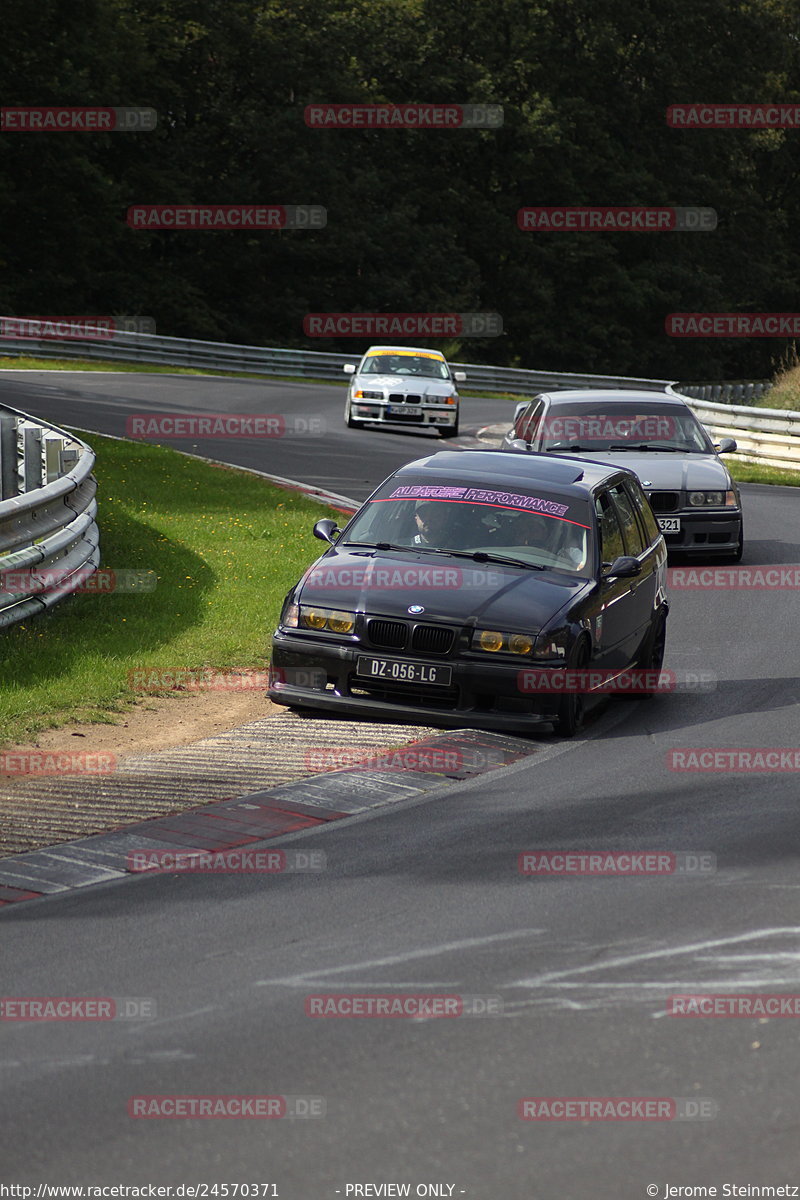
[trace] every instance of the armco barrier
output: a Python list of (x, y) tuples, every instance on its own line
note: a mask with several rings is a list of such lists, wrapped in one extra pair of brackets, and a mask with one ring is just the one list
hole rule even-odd
[[(467, 374), (467, 389), (487, 390), (532, 396), (546, 390), (600, 387), (623, 389), (666, 390), (692, 400), (693, 409), (715, 437), (734, 436), (740, 448), (736, 458), (783, 468), (800, 467), (800, 415), (785, 410), (758, 409), (735, 405), (735, 401), (754, 401), (771, 389), (769, 382), (693, 383), (626, 377), (548, 372), (456, 362), (451, 365)], [(343, 382), (342, 365), (359, 357), (355, 351), (346, 354), (240, 345), (160, 336), (143, 333), (116, 332), (113, 337), (41, 339), (6, 337), (2, 332), (4, 318), (0, 317), (0, 354), (32, 354), (38, 357), (97, 359), (116, 362), (142, 362), (271, 376), (287, 376)]]
[[(96, 570), (99, 563), (99, 534), (97, 525), (96, 484), (92, 471), (96, 457), (88, 445), (58, 427), (46, 425), (16, 410), (0, 407), (0, 628), (28, 618), (46, 609), (75, 590)], [(43, 581), (42, 590), (28, 591), (4, 590), (11, 576), (22, 581), (33, 572), (52, 572), (53, 582)]]

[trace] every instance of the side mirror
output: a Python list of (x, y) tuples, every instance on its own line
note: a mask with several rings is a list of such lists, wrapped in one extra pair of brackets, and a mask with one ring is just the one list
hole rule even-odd
[(332, 519), (321, 519), (313, 526), (313, 535), (320, 540), (324, 540), (333, 545), (335, 545), (336, 538), (341, 532), (337, 525), (336, 521)]
[(356, 367), (354, 364), (349, 363), (343, 365), (343, 372), (347, 374), (351, 375), (355, 373)]
[(731, 453), (735, 452), (737, 448), (737, 442), (732, 438), (727, 437), (720, 440), (719, 444), (715, 444), (715, 449), (718, 454)]
[(465, 372), (461, 371), (453, 371), (453, 377), (454, 381), (459, 382), (465, 382), (467, 377)]
[(521, 413), (527, 409), (529, 405), (530, 401), (521, 401), (516, 404), (514, 414), (513, 423), (515, 424)]
[(606, 580), (613, 578), (628, 578), (638, 576), (641, 572), (641, 563), (635, 557), (629, 556), (618, 556), (610, 565), (606, 570), (601, 572), (601, 579)]
[(520, 452), (528, 452), (530, 448), (528, 443), (518, 437), (510, 440), (507, 449)]

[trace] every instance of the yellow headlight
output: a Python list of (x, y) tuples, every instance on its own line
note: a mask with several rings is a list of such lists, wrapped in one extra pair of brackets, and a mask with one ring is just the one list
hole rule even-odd
[(529, 654), (532, 650), (534, 645), (534, 641), (530, 636), (515, 634), (509, 637), (508, 647), (511, 652), (515, 654)]
[(504, 639), (502, 633), (491, 631), (483, 631), (480, 636), (479, 640), (479, 644), (482, 650), (496, 652), (502, 650)]
[(331, 631), (339, 633), (351, 633), (354, 628), (354, 620), (352, 616), (346, 612), (341, 612), (335, 611), (330, 614), (328, 618), (328, 626)]
[(328, 618), (325, 613), (312, 609), (308, 609), (303, 612), (302, 617), (303, 623), (309, 627), (316, 629), (324, 629)]
[(353, 398), (358, 399), (363, 398), (363, 394), (362, 390), (353, 390)]

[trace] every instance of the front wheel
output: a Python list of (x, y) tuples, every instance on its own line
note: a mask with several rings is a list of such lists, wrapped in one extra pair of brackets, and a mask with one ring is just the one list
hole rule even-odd
[(744, 542), (743, 537), (743, 524), (740, 524), (739, 536), (736, 550), (731, 554), (725, 557), (723, 561), (729, 563), (734, 564), (740, 562), (743, 555)]
[(459, 418), (457, 414), (455, 425), (448, 427), (441, 427), (439, 431), (441, 438), (452, 438), (458, 436), (459, 430)]
[[(576, 691), (564, 695), (559, 702), (558, 715), (553, 724), (554, 731), (558, 736), (568, 738), (572, 737), (582, 728), (584, 719), (584, 696)], [(582, 641), (567, 667), (567, 671), (578, 671), (586, 665), (589, 655), (587, 645)]]

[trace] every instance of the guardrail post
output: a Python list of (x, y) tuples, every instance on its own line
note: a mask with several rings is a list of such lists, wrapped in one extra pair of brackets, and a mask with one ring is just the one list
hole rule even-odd
[(27, 493), (43, 486), (43, 466), (42, 443), (43, 432), (41, 428), (26, 426), (23, 433), (23, 457), (24, 489)]
[(0, 500), (9, 499), (18, 495), (17, 462), (17, 437), (16, 426), (17, 418), (11, 414), (0, 413)]

